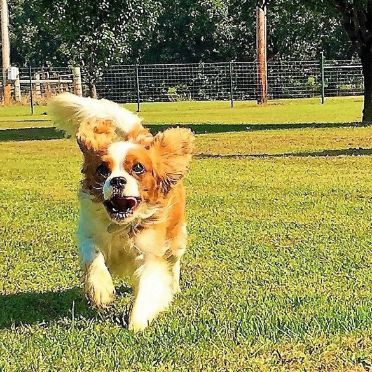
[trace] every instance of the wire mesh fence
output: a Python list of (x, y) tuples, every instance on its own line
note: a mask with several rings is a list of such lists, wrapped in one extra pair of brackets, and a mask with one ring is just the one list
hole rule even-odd
[(364, 84), (361, 64), (359, 61), (341, 60), (335, 60), (331, 61), (326, 61), (324, 66), (325, 84), (325, 95), (330, 97), (333, 96), (342, 96), (359, 95), (363, 94)]
[[(104, 70), (101, 77), (96, 84), (96, 86), (98, 97), (112, 100), (120, 103), (131, 102), (135, 102), (137, 99), (136, 72), (136, 65), (118, 65), (108, 67)], [(84, 97), (89, 95), (89, 87), (85, 72), (83, 68), (82, 73), (83, 86), (82, 88)]]
[(269, 99), (282, 98), (305, 98), (319, 96), (321, 92), (321, 67), (319, 61), (280, 61), (268, 63), (268, 85)]
[(232, 80), (232, 99), (244, 101), (245, 100), (255, 100), (258, 98), (257, 75), (257, 64), (254, 62), (245, 62), (241, 63), (235, 62), (231, 62)]
[(143, 101), (175, 101), (194, 100), (198, 101), (219, 100), (224, 100), (229, 99), (229, 66), (225, 63), (202, 63), (198, 64), (188, 64), (146, 65), (138, 66), (140, 96)]
[[(198, 101), (220, 100), (241, 101), (259, 99), (256, 62), (225, 62), (220, 63), (160, 64), (128, 65), (120, 65), (107, 67), (103, 70), (100, 78), (96, 83), (96, 91), (99, 98), (106, 98), (120, 103), (139, 102), (166, 102), (191, 100)], [(321, 96), (323, 86), (326, 97), (363, 94), (363, 78), (361, 65), (359, 61), (349, 60), (328, 60), (323, 62), (315, 60), (311, 61), (274, 61), (268, 63), (268, 99), (291, 98), (304, 98)], [(76, 92), (78, 84), (84, 97), (89, 95), (91, 85), (87, 78), (88, 74), (82, 69), (77, 78), (72, 69), (68, 67), (34, 67), (19, 69), (19, 79), (13, 83), (13, 97), (24, 102), (28, 101), (31, 91), (35, 103), (42, 103), (53, 95), (66, 91)], [(21, 98), (17, 97), (17, 89)]]
[[(228, 63), (171, 64), (113, 66), (104, 70), (102, 79), (97, 85), (97, 95), (119, 102), (136, 102), (138, 98), (142, 102), (162, 102), (192, 100), (198, 101), (219, 100), (257, 100), (259, 93), (257, 89), (257, 70), (255, 62), (232, 62)], [(320, 96), (322, 83), (321, 65), (320, 61), (277, 61), (268, 63), (268, 89), (269, 99), (290, 98), (304, 98)], [(361, 64), (357, 61), (326, 61), (324, 65), (324, 84), (326, 96), (359, 95), (363, 93), (363, 78)], [(88, 94), (87, 87), (84, 94)]]

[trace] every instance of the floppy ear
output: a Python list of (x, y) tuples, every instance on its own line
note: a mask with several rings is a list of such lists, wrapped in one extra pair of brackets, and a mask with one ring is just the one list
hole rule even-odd
[(76, 134), (76, 138), (81, 151), (85, 154), (88, 152), (101, 152), (105, 151), (110, 144), (118, 137), (115, 131), (115, 127), (111, 120), (105, 120), (89, 119), (81, 122), (79, 126), (78, 130)]
[(172, 128), (166, 130), (163, 132), (156, 135), (152, 144), (152, 149), (156, 152), (157, 164), (156, 168), (157, 176), (159, 177), (161, 190), (166, 194), (170, 189), (172, 185), (177, 183), (187, 172), (191, 159), (194, 146), (194, 137), (190, 129), (182, 128)]

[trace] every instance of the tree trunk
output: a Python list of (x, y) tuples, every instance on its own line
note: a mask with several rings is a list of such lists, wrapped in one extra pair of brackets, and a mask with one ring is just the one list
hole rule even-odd
[(88, 83), (89, 95), (91, 98), (95, 98), (96, 100), (97, 96), (97, 93), (96, 86), (95, 82), (91, 81)]
[(363, 46), (360, 54), (364, 79), (364, 103), (362, 123), (365, 124), (372, 124), (372, 46)]

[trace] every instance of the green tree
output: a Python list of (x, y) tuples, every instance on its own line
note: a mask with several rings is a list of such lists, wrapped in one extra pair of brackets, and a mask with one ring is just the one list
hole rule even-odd
[[(44, 0), (10, 0), (12, 21), (13, 53), (14, 59), (23, 62), (27, 60), (34, 64), (48, 62), (53, 64), (82, 63), (90, 72), (94, 82), (94, 75), (99, 75), (102, 69), (100, 65), (116, 63), (188, 62), (237, 60), (246, 61), (255, 59), (255, 0), (168, 0), (123, 2), (118, 0), (81, 2), (77, 0), (57, 0), (52, 2)], [(317, 58), (321, 49), (325, 51), (327, 58), (349, 58), (353, 53), (355, 47), (349, 41), (335, 9), (325, 5), (324, 1), (278, 0), (270, 0), (268, 15), (268, 28), (269, 58), (294, 58), (298, 59)], [(99, 68), (95, 70), (93, 64)]]
[(96, 96), (96, 83), (105, 67), (111, 64), (128, 62), (139, 49), (135, 46), (142, 45), (143, 49), (156, 22), (159, 9), (159, 3), (155, 1), (133, 0), (129, 1), (115, 0), (96, 0), (83, 2), (79, 0), (58, 0), (54, 1), (40, 0), (12, 0), (12, 22), (14, 26), (14, 36), (16, 44), (19, 48), (18, 53), (22, 55), (24, 59), (34, 63), (42, 63), (46, 61), (74, 64), (81, 66), (84, 70), (91, 96)]
[(348, 39), (346, 32), (343, 28), (338, 15), (336, 11), (329, 7), (325, 7), (322, 1), (282, 0), (270, 0), (268, 7), (268, 32), (269, 58), (315, 59), (319, 57), (320, 52), (323, 51), (328, 59), (336, 59), (351, 58), (355, 53), (355, 49)]
[(165, 62), (191, 62), (227, 60), (230, 52), (229, 46), (233, 42), (232, 35), (233, 19), (229, 13), (229, 1), (213, 0), (161, 0), (161, 10), (156, 27), (150, 41), (150, 46), (145, 52), (143, 60), (148, 63)]
[[(95, 85), (105, 67), (117, 63), (210, 62), (233, 60), (247, 61), (255, 59), (255, 12), (256, 0), (106, 0), (94, 0), (86, 2), (79, 0), (10, 0), (10, 6), (13, 61), (22, 63), (63, 65), (74, 64), (82, 66), (90, 87), (91, 95), (95, 96)], [(268, 11), (268, 29), (269, 59), (301, 59), (318, 58), (320, 51), (324, 51), (327, 58), (350, 58), (356, 51), (362, 60), (365, 83), (365, 103), (363, 121), (372, 121), (372, 68), (371, 45), (372, 21), (371, 0), (270, 0)]]
[(53, 31), (49, 25), (50, 21), (49, 14), (44, 14), (44, 7), (42, 1), (28, 0), (9, 0), (10, 18), (11, 55), (11, 60), (22, 65), (28, 63), (33, 65), (44, 64), (64, 65), (68, 63), (68, 58), (59, 52), (60, 42), (60, 37)]
[[(256, 0), (160, 0), (162, 9), (151, 40), (149, 49), (145, 52), (143, 60), (147, 62), (208, 62), (232, 60), (250, 61), (255, 59), (255, 14)], [(338, 15), (333, 9), (300, 0), (271, 0), (269, 4), (268, 17), (268, 59), (281, 58), (307, 59), (319, 57), (320, 51), (324, 51), (328, 58), (349, 58), (354, 54), (354, 50), (342, 26)]]

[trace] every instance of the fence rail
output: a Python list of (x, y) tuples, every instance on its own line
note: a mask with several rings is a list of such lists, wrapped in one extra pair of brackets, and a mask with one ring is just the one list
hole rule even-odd
[[(134, 102), (162, 102), (192, 100), (198, 101), (219, 100), (229, 100), (232, 106), (234, 100), (258, 100), (256, 62), (224, 62), (220, 63), (160, 64), (126, 65), (111, 66), (104, 69), (101, 77), (96, 84), (97, 97), (110, 99), (119, 103)], [(322, 62), (315, 60), (311, 61), (276, 61), (268, 63), (268, 99), (289, 98), (301, 98), (321, 96), (323, 89), (325, 97), (351, 95), (359, 95), (363, 93), (363, 78), (361, 65), (359, 61), (351, 60), (327, 60)], [(31, 68), (20, 68), (18, 80), (13, 86), (13, 96), (18, 100), (27, 102), (31, 90), (35, 102), (42, 103), (55, 94), (67, 91), (89, 95), (89, 87), (86, 71), (79, 69), (78, 76), (70, 67), (33, 67)], [(16, 94), (18, 89), (20, 93)]]

